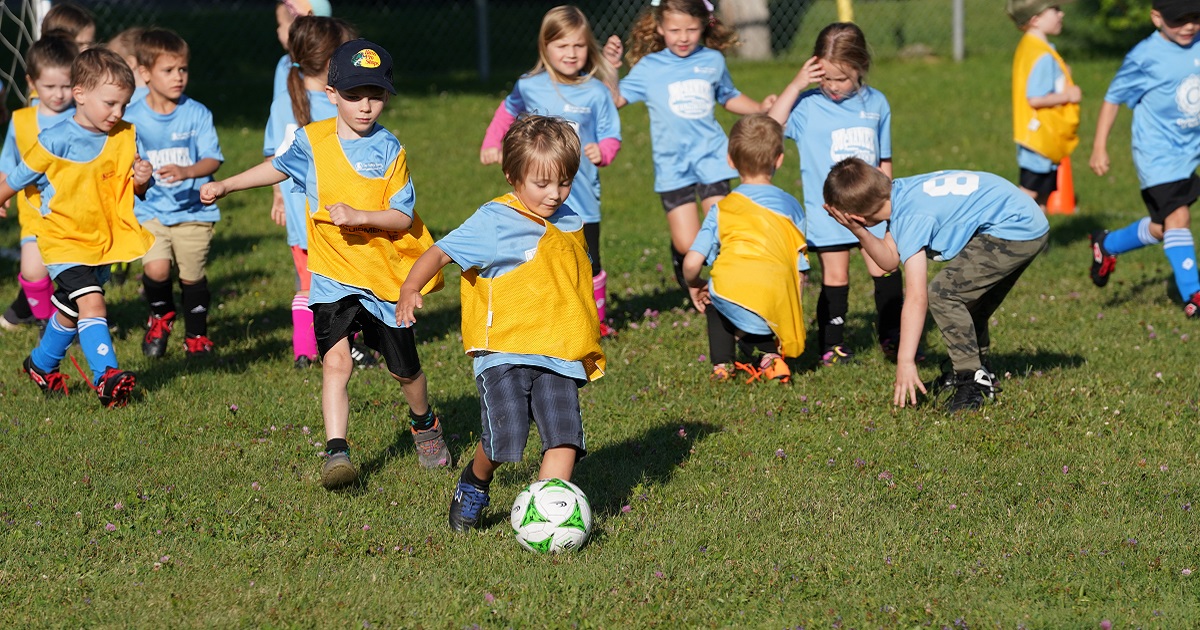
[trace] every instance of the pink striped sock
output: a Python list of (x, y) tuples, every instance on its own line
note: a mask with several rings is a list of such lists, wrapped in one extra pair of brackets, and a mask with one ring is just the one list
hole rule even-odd
[(596, 303), (598, 314), (598, 318), (600, 322), (605, 322), (606, 318), (606, 290), (607, 272), (602, 270), (599, 274), (593, 277), (594, 298)]
[(51, 301), (51, 297), (53, 290), (53, 285), (49, 277), (45, 277), (38, 281), (31, 282), (19, 275), (19, 283), (24, 290), (32, 312), (35, 317), (42, 320), (49, 319), (54, 313), (55, 309)]
[(295, 359), (305, 355), (313, 360), (317, 359), (317, 345), (313, 323), (313, 314), (308, 305), (308, 296), (296, 294), (293, 299), (292, 306), (293, 332), (293, 349)]

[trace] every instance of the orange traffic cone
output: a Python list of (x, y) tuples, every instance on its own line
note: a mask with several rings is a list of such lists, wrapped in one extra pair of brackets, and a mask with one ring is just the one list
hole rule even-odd
[(1076, 210), (1076, 199), (1073, 187), (1073, 180), (1070, 159), (1068, 155), (1062, 159), (1057, 172), (1057, 189), (1049, 195), (1046, 205), (1047, 214), (1074, 214)]

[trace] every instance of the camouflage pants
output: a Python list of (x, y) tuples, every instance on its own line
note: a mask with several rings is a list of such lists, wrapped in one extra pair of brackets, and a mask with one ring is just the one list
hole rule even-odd
[(1042, 251), (1048, 240), (1048, 234), (1032, 241), (1010, 241), (983, 234), (976, 234), (956, 257), (949, 261), (929, 284), (929, 309), (943, 336), (953, 368), (956, 372), (977, 370), (981, 367), (980, 348), (990, 347), (989, 319), (1037, 254)]

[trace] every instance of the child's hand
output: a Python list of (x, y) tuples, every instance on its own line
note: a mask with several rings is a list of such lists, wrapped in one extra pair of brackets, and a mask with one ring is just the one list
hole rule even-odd
[(584, 156), (594, 164), (599, 165), (602, 160), (601, 152), (598, 143), (589, 143), (584, 145), (582, 149)]
[(286, 227), (286, 208), (282, 192), (278, 186), (273, 186), (273, 195), (271, 211), (271, 218), (277, 225)]
[(1081, 102), (1082, 96), (1082, 91), (1079, 85), (1071, 85), (1066, 88), (1064, 92), (1067, 98), (1067, 102), (1077, 104)]
[(707, 283), (700, 287), (688, 287), (689, 296), (695, 308), (701, 313), (705, 312), (707, 305), (711, 304), (711, 300), (708, 289)]
[(423, 308), (423, 298), (419, 290), (405, 290), (402, 288), (401, 294), (396, 307), (396, 317), (397, 323), (401, 326), (411, 326), (415, 324), (415, 310)]
[(771, 108), (776, 101), (778, 97), (776, 94), (771, 94), (764, 98), (761, 104), (761, 113), (768, 113)]
[(153, 174), (165, 183), (171, 183), (191, 178), (187, 174), (184, 167), (173, 164), (165, 165)]
[(133, 178), (135, 183), (140, 186), (148, 184), (153, 175), (153, 168), (150, 162), (144, 160), (139, 156), (135, 156), (135, 161), (133, 167)]
[(801, 69), (797, 74), (794, 80), (797, 84), (807, 86), (819, 82), (821, 78), (825, 75), (824, 69), (818, 57), (814, 56), (805, 61)]
[(606, 42), (603, 48), (603, 57), (615, 68), (620, 68), (622, 64), (622, 59), (624, 51), (621, 39), (616, 35), (612, 35)]
[(853, 217), (846, 214), (834, 207), (828, 204), (823, 204), (823, 207), (832, 218), (839, 224), (854, 232), (865, 228), (865, 226)]
[(1105, 175), (1108, 171), (1110, 166), (1109, 156), (1105, 148), (1094, 147), (1089, 160), (1089, 165), (1095, 174), (1101, 176)]
[(366, 221), (365, 213), (341, 202), (325, 206), (329, 212), (332, 224), (339, 226), (349, 226), (351, 227), (364, 225)]
[(202, 185), (199, 192), (201, 204), (210, 205), (227, 194), (227, 188), (223, 182), (217, 181), (213, 181)]
[(920, 377), (914, 361), (906, 361), (897, 363), (896, 380), (894, 386), (894, 404), (903, 408), (909, 400), (915, 407), (917, 403), (916, 391), (919, 390), (923, 395), (928, 393)]
[(491, 147), (493, 148), (483, 148), (480, 152), (480, 162), (484, 165), (496, 164), (502, 162), (502, 153), (500, 148)]

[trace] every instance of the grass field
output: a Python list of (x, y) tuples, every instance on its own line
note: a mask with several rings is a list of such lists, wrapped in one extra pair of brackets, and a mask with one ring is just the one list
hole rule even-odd
[[(793, 362), (794, 384), (709, 384), (703, 318), (688, 309), (669, 275), (665, 224), (652, 188), (645, 109), (637, 105), (623, 110), (625, 148), (605, 173), (603, 253), (620, 337), (605, 344), (611, 370), (581, 393), (590, 451), (574, 479), (589, 494), (596, 516), (593, 538), (581, 553), (550, 558), (524, 553), (511, 538), (506, 508), (537, 471), (537, 452), (498, 473), (484, 531), (456, 536), (446, 526), (446, 508), (458, 471), (421, 471), (402, 425), (405, 409), (399, 388), (381, 370), (359, 371), (351, 383), (353, 453), (366, 478), (358, 490), (331, 495), (320, 487), (319, 371), (291, 368), (289, 307), (293, 277), (282, 231), (268, 221), (268, 191), (245, 192), (224, 201), (212, 258), (214, 361), (187, 362), (175, 338), (168, 358), (150, 363), (138, 350), (145, 313), (135, 282), (110, 290), (108, 304), (122, 365), (140, 373), (139, 392), (129, 408), (105, 412), (76, 376), (68, 399), (48, 402), (17, 368), (36, 340), (33, 330), (0, 335), (0, 618), (8, 626), (595, 627), (1095, 627), (1191, 628), (1200, 612), (1198, 537), (1200, 462), (1197, 326), (1169, 296), (1170, 268), (1157, 247), (1123, 256), (1113, 282), (1102, 292), (1087, 281), (1087, 232), (1144, 216), (1128, 151), (1128, 111), (1123, 112), (1112, 139), (1113, 173), (1098, 179), (1085, 168), (1098, 103), (1117, 60), (1075, 63), (1085, 97), (1082, 145), (1075, 155), (1079, 213), (1052, 217), (1052, 246), (1028, 271), (993, 319), (994, 364), (1004, 378), (998, 404), (951, 418), (932, 405), (898, 411), (889, 404), (893, 369), (873, 345), (871, 294), (861, 260), (853, 260), (849, 337), (861, 360), (854, 366), (818, 370), (813, 348)], [(1016, 176), (1010, 136), (1008, 58), (996, 57), (961, 64), (882, 62), (870, 78), (891, 100), (897, 176), (945, 168), (983, 169)], [(477, 165), (478, 143), (499, 96), (426, 91), (402, 94), (391, 103), (385, 121), (407, 145), (421, 216), (442, 235), (505, 187), (498, 170)], [(458, 341), (456, 272), (448, 288), (429, 299), (418, 329), (431, 394), (458, 457), (470, 453), (480, 427), (471, 367)], [(224, 126), (225, 177), (260, 160), (261, 128)], [(757, 98), (784, 87), (795, 66), (734, 65), (738, 87)], [(933, 331), (923, 375), (932, 379), (946, 351)], [(15, 262), (0, 261), (0, 297), (15, 294)], [(799, 193), (794, 150), (776, 182)], [(15, 221), (0, 223), (0, 242), (16, 243)], [(816, 293), (804, 295), (811, 331)]]

